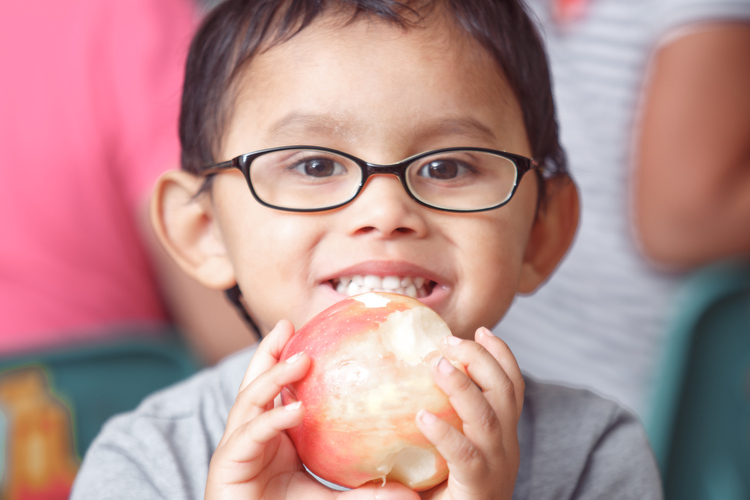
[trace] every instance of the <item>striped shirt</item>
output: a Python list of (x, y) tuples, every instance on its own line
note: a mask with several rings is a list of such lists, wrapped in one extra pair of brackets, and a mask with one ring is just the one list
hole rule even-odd
[(537, 378), (591, 389), (641, 414), (645, 415), (666, 332), (666, 321), (681, 276), (663, 274), (650, 267), (638, 252), (632, 229), (630, 194), (633, 130), (637, 123), (639, 94), (645, 80), (650, 56), (659, 42), (679, 28), (710, 21), (737, 19), (750, 20), (750, 0), (589, 0), (582, 16), (561, 26), (553, 21), (553, 0), (529, 0), (529, 4), (541, 24), (551, 66), (562, 143), (568, 154), (570, 170), (581, 191), (581, 217), (578, 234), (569, 254), (549, 282), (531, 297), (519, 297), (494, 332), (509, 344), (524, 371)]

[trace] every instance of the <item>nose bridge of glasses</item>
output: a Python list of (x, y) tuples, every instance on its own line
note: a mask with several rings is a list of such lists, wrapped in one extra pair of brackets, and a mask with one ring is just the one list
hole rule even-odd
[(373, 177), (378, 177), (382, 175), (395, 176), (395, 180), (406, 192), (410, 197), (413, 197), (410, 192), (405, 177), (405, 171), (410, 163), (405, 161), (397, 163), (382, 165), (362, 161), (360, 164), (362, 168), (363, 174), (360, 184), (363, 191), (373, 181)]
[(364, 162), (365, 178), (375, 175), (394, 175), (401, 178), (408, 163), (403, 162), (392, 164), (383, 165)]

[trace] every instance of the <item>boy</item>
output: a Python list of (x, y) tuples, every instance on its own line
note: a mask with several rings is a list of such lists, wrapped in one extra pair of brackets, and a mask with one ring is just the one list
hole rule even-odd
[(485, 329), (500, 320), (517, 292), (530, 293), (548, 277), (570, 244), (577, 224), (578, 200), (559, 146), (544, 54), (534, 27), (517, 1), (425, 2), (401, 5), (386, 0), (255, 2), (229, 0), (210, 14), (194, 40), (187, 68), (181, 120), (183, 171), (163, 175), (154, 192), (154, 224), (166, 248), (188, 273), (210, 288), (242, 290), (239, 303), (264, 339), (254, 352), (243, 352), (196, 377), (143, 403), (135, 412), (111, 422), (89, 451), (74, 489), (73, 498), (132, 496), (136, 498), (421, 498), (400, 484), (368, 485), (345, 493), (327, 489), (306, 473), (284, 431), (300, 423), (305, 407), (273, 404), (282, 386), (303, 378), (311, 362), (305, 353), (292, 362), (277, 362), (282, 349), (294, 330), (344, 296), (374, 289), (400, 288), (433, 308), (463, 342), (441, 346), (442, 357), (466, 365), (468, 376), (441, 361), (432, 372), (464, 423), (463, 434), (451, 431), (443, 421), (421, 411), (416, 424), (449, 463), (450, 479), (420, 497), (449, 499), (660, 498), (659, 478), (645, 438), (636, 421), (613, 404), (587, 393), (525, 381), (509, 349)]

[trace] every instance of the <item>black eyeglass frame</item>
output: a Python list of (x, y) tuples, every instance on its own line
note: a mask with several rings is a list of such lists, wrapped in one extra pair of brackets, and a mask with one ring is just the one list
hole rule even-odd
[[(512, 199), (523, 176), (530, 170), (539, 170), (544, 168), (535, 161), (524, 156), (492, 149), (475, 147), (454, 147), (438, 149), (419, 153), (396, 163), (385, 165), (371, 163), (344, 152), (335, 149), (317, 146), (296, 145), (270, 148), (240, 155), (230, 160), (212, 165), (203, 170), (200, 174), (206, 177), (217, 174), (230, 169), (237, 169), (241, 171), (255, 200), (262, 205), (274, 209), (292, 212), (322, 212), (337, 209), (350, 203), (357, 198), (372, 175), (381, 175), (388, 174), (397, 176), (406, 192), (414, 201), (426, 207), (442, 211), (458, 213), (468, 213), (488, 211), (496, 209), (506, 204)], [(292, 208), (273, 205), (262, 200), (257, 194), (253, 186), (250, 176), (250, 168), (253, 161), (262, 155), (285, 150), (307, 150), (320, 151), (334, 154), (347, 158), (359, 166), (363, 173), (356, 191), (347, 201), (338, 204), (321, 208)], [(457, 151), (471, 151), (492, 154), (510, 160), (516, 168), (515, 182), (509, 195), (503, 202), (489, 207), (476, 209), (452, 209), (432, 205), (421, 200), (414, 195), (408, 185), (405, 174), (408, 167), (419, 159), (437, 154)]]

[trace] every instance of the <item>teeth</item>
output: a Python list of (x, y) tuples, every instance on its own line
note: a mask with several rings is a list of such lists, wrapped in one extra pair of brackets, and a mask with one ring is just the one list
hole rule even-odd
[(382, 279), (382, 288), (387, 289), (398, 289), (401, 285), (399, 278), (394, 276), (387, 276)]
[(422, 277), (413, 277), (387, 276), (381, 277), (373, 275), (356, 275), (352, 276), (347, 276), (332, 280), (333, 285), (338, 293), (349, 296), (372, 291), (381, 291), (401, 294), (414, 298), (421, 298), (429, 295), (434, 283)]
[(369, 288), (376, 289), (382, 287), (382, 281), (380, 277), (372, 275), (366, 275), (364, 278), (364, 286)]

